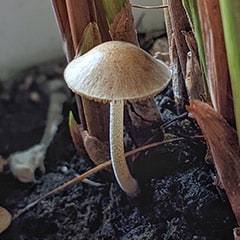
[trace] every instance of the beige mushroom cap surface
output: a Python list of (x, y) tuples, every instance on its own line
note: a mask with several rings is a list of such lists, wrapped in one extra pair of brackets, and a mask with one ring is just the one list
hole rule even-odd
[(97, 101), (105, 102), (123, 100), (141, 100), (154, 95), (164, 89), (170, 81), (171, 73), (168, 67), (162, 62), (155, 59), (149, 54), (135, 45), (126, 42), (118, 41), (110, 41), (101, 44), (92, 49), (85, 54), (72, 60), (65, 69), (64, 75), (66, 83), (71, 90), (77, 94), (88, 98)]
[(10, 225), (12, 218), (11, 214), (4, 208), (2, 207), (0, 207), (0, 233), (1, 233)]

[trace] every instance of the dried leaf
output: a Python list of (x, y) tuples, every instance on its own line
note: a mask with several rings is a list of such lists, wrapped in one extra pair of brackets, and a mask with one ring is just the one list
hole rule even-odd
[(130, 1), (126, 0), (111, 1), (107, 0), (102, 0), (104, 8), (105, 8), (106, 16), (109, 26), (110, 25), (112, 24), (116, 15), (120, 12), (124, 5), (125, 4)]
[(78, 46), (76, 50), (77, 55), (82, 55), (90, 50), (94, 47), (101, 43), (102, 41), (100, 33), (98, 26), (96, 22), (90, 22), (86, 27), (83, 32), (82, 37)]
[(93, 136), (90, 136), (87, 131), (83, 131), (82, 134), (83, 142), (87, 153), (90, 158), (95, 164), (96, 165), (98, 165), (110, 159), (109, 152), (109, 143), (100, 141), (100, 140)]
[(204, 89), (204, 81), (201, 67), (199, 62), (198, 53), (196, 42), (193, 33), (191, 32), (185, 33), (187, 32), (183, 32), (187, 44), (190, 51), (187, 55), (187, 56), (186, 77), (185, 82), (189, 97), (189, 98), (194, 99), (202, 99), (203, 96), (206, 96)]
[(0, 207), (0, 233), (1, 233), (6, 229), (7, 229), (11, 222), (12, 218), (11, 214), (4, 208), (2, 207)]
[(222, 116), (218, 113), (209, 105), (205, 103), (201, 102), (197, 100), (190, 100), (190, 106), (187, 106), (187, 110), (194, 116), (198, 123), (207, 142), (212, 155), (215, 167), (218, 175), (223, 187), (226, 192), (236, 218), (239, 225), (240, 223), (240, 180), (240, 147), (238, 144), (238, 140), (236, 130), (231, 127)]
[(125, 4), (121, 11), (116, 15), (113, 22), (110, 27), (110, 33), (113, 41), (114, 40), (124, 41), (128, 42), (138, 45), (138, 43), (136, 31), (134, 27), (134, 21), (131, 9), (131, 5), (128, 3), (129, 4)]

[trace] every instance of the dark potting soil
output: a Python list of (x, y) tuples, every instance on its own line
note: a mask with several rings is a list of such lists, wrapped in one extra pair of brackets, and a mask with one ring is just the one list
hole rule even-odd
[[(155, 98), (165, 124), (159, 128), (159, 132), (150, 138), (149, 142), (164, 141), (161, 145), (144, 151), (130, 158), (132, 172), (139, 181), (141, 186), (141, 193), (138, 197), (130, 198), (120, 189), (110, 171), (104, 170), (88, 178), (95, 182), (95, 186), (80, 182), (46, 198), (12, 222), (11, 226), (0, 235), (0, 240), (53, 240), (58, 239), (84, 240), (88, 239), (111, 240), (194, 240), (228, 240), (233, 239), (232, 230), (237, 224), (224, 191), (216, 184), (217, 180), (214, 168), (205, 161), (206, 146), (196, 122), (185, 113), (182, 117), (177, 117), (170, 85), (165, 91)], [(22, 73), (13, 79), (11, 86), (7, 89), (2, 89), (0, 97), (0, 154), (6, 159), (12, 152), (24, 150), (39, 142), (44, 129), (49, 98), (44, 89), (45, 81), (62, 80), (63, 61), (34, 67)], [(24, 184), (17, 181), (6, 166), (0, 175), (0, 205), (9, 210), (12, 214), (54, 188), (93, 167), (92, 162), (85, 156), (76, 155), (68, 129), (68, 114), (69, 108), (75, 110), (75, 105), (69, 96), (69, 101), (64, 104), (63, 109), (64, 120), (59, 127), (57, 133), (48, 150), (45, 161), (47, 172), (43, 175), (37, 171), (37, 182), (29, 184)]]

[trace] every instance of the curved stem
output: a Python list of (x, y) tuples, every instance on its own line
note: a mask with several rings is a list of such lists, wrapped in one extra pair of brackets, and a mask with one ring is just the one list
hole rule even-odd
[(129, 195), (137, 195), (139, 191), (139, 187), (137, 181), (132, 176), (129, 170), (125, 157), (124, 153), (123, 134), (123, 117), (124, 103), (125, 102), (121, 101), (110, 102), (110, 151), (112, 163), (113, 170), (118, 183), (122, 189), (123, 190)]

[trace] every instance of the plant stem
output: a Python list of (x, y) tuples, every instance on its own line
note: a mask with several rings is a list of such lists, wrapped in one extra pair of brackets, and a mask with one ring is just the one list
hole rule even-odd
[[(66, 5), (69, 18), (70, 25), (72, 38), (73, 40), (73, 44), (75, 52), (75, 55), (82, 37), (83, 32), (86, 27), (91, 21), (91, 14), (90, 16), (88, 1), (86, 0), (80, 0), (82, 1), (76, 0), (66, 0)], [(81, 21), (79, 21), (80, 17), (81, 15)]]
[(240, 52), (239, 48), (240, 44), (240, 33), (239, 35), (240, 23), (239, 13), (240, 9), (240, 0), (234, 0), (228, 1), (224, 0), (220, 0), (220, 5), (223, 24), (225, 42), (226, 46), (228, 62), (228, 66), (230, 71), (231, 82), (233, 95), (233, 100), (235, 115), (236, 124), (238, 135), (239, 143), (240, 141), (240, 96), (239, 91), (240, 87), (240, 83), (239, 79), (240, 75)]
[(62, 39), (66, 56), (68, 61), (70, 61), (74, 56), (74, 52), (73, 41), (72, 39), (70, 25), (67, 11), (66, 6), (66, 1), (64, 0), (52, 0), (52, 4), (55, 15), (59, 29)]
[[(219, 1), (215, 0), (207, 1), (209, 0), (198, 0), (198, 8), (203, 38), (204, 42), (205, 56), (207, 66), (208, 82), (208, 86), (212, 103), (216, 111), (217, 111), (227, 120), (231, 123), (234, 123), (234, 118), (232, 98), (232, 94), (227, 60), (224, 39), (223, 29), (220, 10)], [(238, 46), (235, 47), (238, 49)], [(232, 35), (231, 38), (232, 41)]]
[(189, 51), (183, 34), (182, 35), (182, 31), (188, 32), (191, 31), (191, 27), (189, 22), (184, 8), (182, 4), (182, 1), (176, 0), (168, 0), (168, 8), (172, 27), (174, 36), (175, 38), (176, 46), (182, 73), (183, 74), (183, 78), (185, 78), (186, 74), (187, 53)]

